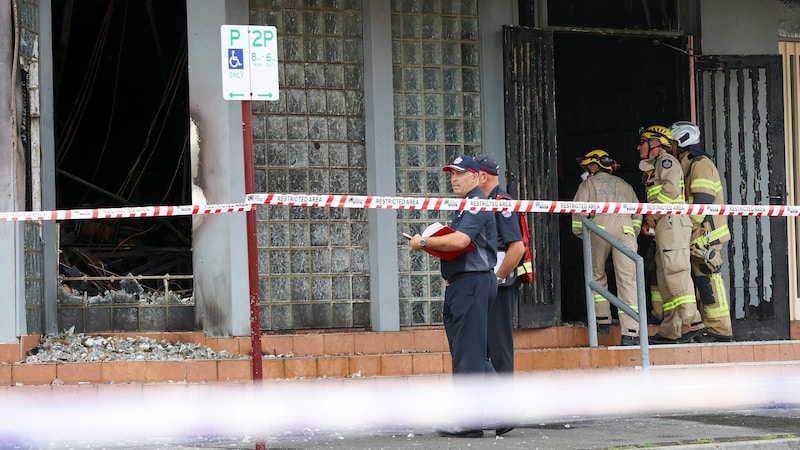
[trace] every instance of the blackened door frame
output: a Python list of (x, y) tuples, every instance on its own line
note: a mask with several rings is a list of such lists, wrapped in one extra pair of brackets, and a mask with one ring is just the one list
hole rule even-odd
[[(557, 166), (553, 40), (552, 32), (524, 27), (503, 26), (504, 50), (504, 72), (506, 143), (508, 191), (513, 197), (523, 199), (558, 199), (558, 181), (553, 169)], [(559, 258), (559, 240), (558, 217), (553, 214), (528, 214), (530, 241), (534, 264), (534, 283), (523, 285), (518, 306), (518, 326), (524, 328), (536, 328), (560, 325), (561, 316), (561, 287), (560, 272), (557, 262)]]
[[(708, 150), (714, 156), (721, 175), (727, 202), (733, 204), (786, 204), (786, 180), (784, 134), (782, 63), (780, 55), (738, 55), (734, 56), (697, 56), (695, 63), (696, 94), (698, 118)], [(747, 217), (735, 216), (728, 219), (733, 239), (727, 244), (727, 257), (723, 270), (727, 283), (735, 339), (741, 341), (790, 339), (787, 217)]]

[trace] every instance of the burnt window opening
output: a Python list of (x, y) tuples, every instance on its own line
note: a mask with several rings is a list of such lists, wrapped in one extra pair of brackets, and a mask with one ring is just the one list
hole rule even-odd
[[(191, 167), (188, 147), (189, 107), (187, 52), (186, 6), (184, 0), (161, 0), (157, 2), (134, 0), (52, 0), (53, 27), (56, 185), (56, 205), (58, 209), (191, 204)], [(63, 221), (59, 223), (60, 275), (65, 276), (110, 277), (132, 275), (191, 275), (191, 216), (131, 219)], [(71, 283), (72, 287), (93, 295), (120, 288), (119, 281), (91, 280)], [(171, 291), (191, 295), (191, 279), (172, 279), (167, 282)], [(139, 280), (146, 294), (166, 290), (163, 280)]]

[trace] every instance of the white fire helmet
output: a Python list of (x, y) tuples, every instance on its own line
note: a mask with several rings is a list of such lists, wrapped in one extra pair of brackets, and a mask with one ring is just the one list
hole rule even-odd
[(671, 125), (670, 130), (674, 139), (677, 143), (679, 147), (686, 147), (700, 142), (700, 131), (697, 125), (688, 121), (678, 121)]

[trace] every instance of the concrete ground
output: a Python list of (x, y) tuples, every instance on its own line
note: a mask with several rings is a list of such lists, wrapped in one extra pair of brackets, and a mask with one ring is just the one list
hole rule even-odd
[[(793, 364), (769, 365), (734, 364), (726, 365), (677, 366), (644, 372), (637, 370), (552, 371), (517, 375), (512, 379), (429, 377), (376, 378), (356, 380), (306, 380), (270, 382), (258, 387), (251, 384), (179, 384), (148, 387), (133, 385), (107, 386), (102, 390), (19, 387), (0, 396), (0, 448), (92, 449), (310, 449), (634, 449), (638, 448), (689, 449), (800, 449), (800, 366)], [(445, 422), (476, 423), (520, 422), (518, 427), (500, 438), (488, 429), (482, 438), (439, 437), (435, 429)]]
[(198, 439), (181, 443), (176, 442), (160, 448), (189, 449), (227, 448), (254, 449), (259, 442), (269, 449), (304, 449), (311, 450), (334, 449), (581, 449), (793, 449), (800, 449), (800, 407), (796, 405), (774, 405), (765, 408), (730, 411), (711, 411), (700, 413), (663, 414), (640, 416), (574, 417), (538, 423), (526, 423), (502, 437), (495, 437), (494, 432), (486, 430), (484, 438), (449, 438), (437, 436), (434, 429), (397, 427), (392, 429), (327, 431), (307, 429), (264, 438), (259, 440), (251, 436), (246, 439), (228, 438)]

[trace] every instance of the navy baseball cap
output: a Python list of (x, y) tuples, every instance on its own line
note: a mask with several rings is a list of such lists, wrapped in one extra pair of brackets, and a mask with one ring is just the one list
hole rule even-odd
[(479, 170), (497, 176), (499, 173), (500, 166), (493, 158), (487, 155), (483, 155), (475, 158), (475, 159), (479, 166)]
[(445, 166), (442, 170), (446, 172), (455, 171), (461, 172), (470, 171), (477, 174), (480, 170), (478, 164), (472, 156), (468, 155), (462, 155), (455, 158), (449, 165)]

